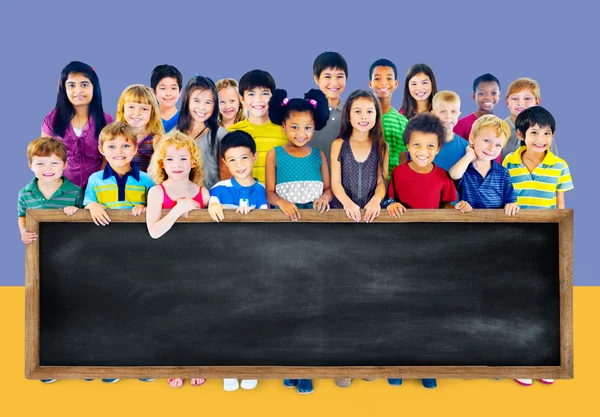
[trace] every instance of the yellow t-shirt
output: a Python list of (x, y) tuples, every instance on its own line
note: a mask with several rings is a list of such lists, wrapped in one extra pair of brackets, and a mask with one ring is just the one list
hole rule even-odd
[(265, 124), (259, 125), (251, 123), (247, 120), (243, 120), (227, 128), (229, 132), (241, 130), (251, 135), (256, 143), (258, 157), (253, 170), (253, 175), (260, 183), (265, 184), (265, 162), (267, 153), (277, 146), (282, 146), (286, 144), (288, 140), (282, 127), (271, 122)]

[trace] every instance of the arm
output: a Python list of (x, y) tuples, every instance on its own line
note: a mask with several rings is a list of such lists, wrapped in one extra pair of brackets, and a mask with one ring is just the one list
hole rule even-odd
[(320, 151), (321, 163), (321, 175), (323, 183), (323, 191), (322, 195), (313, 202), (313, 208), (317, 211), (322, 212), (329, 211), (330, 207), (329, 204), (333, 198), (333, 194), (331, 190), (331, 180), (327, 160), (323, 151)]
[(564, 209), (565, 207), (565, 199), (564, 192), (557, 191), (556, 194), (556, 208), (559, 209)]
[(192, 199), (186, 198), (178, 200), (174, 208), (169, 211), (167, 215), (161, 218), (162, 213), (163, 195), (162, 189), (158, 186), (153, 186), (148, 193), (148, 206), (146, 212), (146, 222), (149, 233), (152, 238), (156, 239), (162, 236), (171, 229), (176, 220), (183, 214), (192, 210), (194, 205), (198, 208), (198, 203)]
[(21, 216), (19, 217), (18, 218), (18, 224), (22, 242), (23, 240), (23, 243), (27, 244), (31, 243), (37, 239), (38, 235), (32, 232), (27, 232), (26, 227), (26, 218), (25, 216)]
[(458, 180), (463, 176), (469, 165), (471, 163), (476, 159), (476, 155), (472, 146), (473, 145), (469, 145), (466, 149), (466, 153), (455, 165), (450, 168), (449, 173), (450, 177), (454, 180)]
[(331, 188), (334, 195), (340, 202), (349, 218), (358, 222), (360, 221), (361, 217), (360, 207), (349, 198), (345, 192), (341, 180), (341, 164), (338, 158), (343, 143), (343, 139), (339, 138), (334, 140), (331, 146), (330, 161), (331, 159)]
[(381, 208), (381, 203), (386, 195), (386, 188), (384, 178), (388, 178), (388, 171), (389, 151), (386, 145), (386, 150), (383, 156), (383, 174), (381, 167), (378, 167), (378, 176), (377, 174), (378, 181), (374, 195), (365, 207), (365, 214), (364, 218), (365, 222), (372, 222), (375, 218), (379, 216)]
[(266, 188), (266, 196), (267, 200), (270, 205), (279, 207), (283, 214), (290, 218), (291, 220), (296, 221), (300, 216), (300, 212), (295, 204), (280, 197), (275, 191), (276, 185), (276, 160), (275, 149), (273, 149), (268, 152), (265, 163), (266, 178), (265, 190)]

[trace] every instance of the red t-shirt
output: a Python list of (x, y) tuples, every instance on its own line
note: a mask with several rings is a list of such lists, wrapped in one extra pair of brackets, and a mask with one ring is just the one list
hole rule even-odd
[(388, 190), (388, 198), (391, 198), (408, 208), (417, 209), (439, 209), (443, 204), (453, 202), (458, 198), (454, 184), (446, 170), (434, 165), (434, 169), (429, 174), (421, 174), (414, 171), (410, 167), (408, 162), (397, 167), (393, 170)]

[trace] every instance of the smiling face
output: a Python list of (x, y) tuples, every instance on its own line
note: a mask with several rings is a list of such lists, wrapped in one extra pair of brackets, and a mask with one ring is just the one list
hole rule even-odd
[(421, 169), (426, 169), (431, 167), (435, 156), (440, 152), (438, 136), (434, 133), (428, 133), (417, 131), (413, 131), (410, 135), (407, 147), (412, 160), (411, 162), (417, 167)]
[(482, 82), (477, 86), (476, 90), (473, 94), (473, 99), (475, 100), (479, 110), (484, 113), (488, 114), (493, 112), (494, 107), (498, 104), (500, 97), (500, 89), (497, 83), (493, 81), (489, 82)]
[(478, 131), (476, 135), (470, 135), (469, 142), (473, 146), (476, 155), (479, 160), (487, 161), (491, 161), (497, 158), (506, 142), (507, 139), (504, 133), (501, 133), (499, 137), (497, 135), (497, 129), (494, 127), (487, 127), (489, 128), (484, 128)]
[(527, 90), (522, 90), (522, 91), (509, 95), (506, 101), (510, 114), (513, 119), (517, 117), (520, 113), (526, 109), (534, 106), (539, 105), (539, 100), (536, 100), (535, 95), (531, 91)]
[(70, 73), (65, 83), (66, 94), (69, 100), (74, 107), (83, 106), (88, 106), (91, 102), (94, 90), (91, 81), (84, 75), (80, 73)]
[(341, 69), (328, 67), (322, 71), (318, 77), (314, 75), (314, 79), (316, 83), (327, 98), (329, 102), (334, 102), (338, 101), (346, 86), (346, 73)]
[(171, 77), (165, 77), (159, 81), (156, 87), (155, 93), (158, 101), (161, 108), (165, 109), (174, 107), (179, 99), (181, 92), (178, 84), (176, 79)]
[(197, 89), (191, 92), (189, 102), (189, 111), (192, 122), (192, 129), (200, 124), (204, 124), (210, 117), (213, 113), (215, 105), (215, 99), (211, 90), (207, 89)]
[(149, 122), (152, 115), (152, 106), (149, 104), (144, 104), (132, 102), (124, 102), (124, 117), (125, 121), (137, 131), (140, 130), (144, 130), (146, 126)]
[(526, 130), (524, 139), (520, 131), (517, 130), (517, 135), (521, 140), (525, 141), (527, 148), (527, 152), (541, 153), (545, 153), (549, 148), (553, 140), (553, 134), (552, 130), (550, 126), (546, 126), (542, 127), (537, 124)]
[(288, 144), (297, 147), (302, 147), (308, 143), (312, 138), (314, 131), (314, 121), (312, 115), (308, 112), (292, 112), (282, 125), (288, 139)]
[(256, 87), (252, 89), (244, 91), (243, 97), (243, 101), (250, 115), (255, 118), (261, 118), (268, 117), (268, 103), (270, 99), (272, 94), (270, 89), (263, 87)]
[(461, 113), (460, 110), (460, 102), (449, 102), (439, 101), (433, 110), (434, 114), (439, 117), (443, 124), (447, 134), (451, 132), (456, 125), (459, 117)]
[(29, 166), (40, 183), (50, 183), (59, 180), (62, 176), (63, 172), (67, 165), (62, 159), (62, 158), (53, 153), (51, 156), (33, 156)]
[(378, 66), (373, 69), (371, 80), (368, 85), (374, 92), (378, 98), (383, 100), (391, 97), (394, 91), (398, 86), (398, 82), (395, 77), (393, 68), (388, 66)]
[(350, 110), (350, 122), (354, 130), (360, 132), (367, 132), (375, 126), (376, 118), (376, 107), (372, 100), (361, 97), (353, 101)]
[(228, 87), (221, 89), (218, 93), (219, 105), (219, 109), (222, 119), (223, 123), (226, 125), (232, 124), (236, 116), (241, 105), (240, 101), (240, 97), (237, 90), (233, 87)]
[(252, 154), (248, 147), (240, 146), (230, 148), (225, 152), (225, 156), (223, 159), (231, 174), (241, 185), (246, 180), (252, 177), (253, 168), (257, 158), (257, 154)]
[(423, 101), (427, 100), (430, 96), (432, 92), (432, 87), (430, 77), (424, 73), (419, 73), (414, 76), (410, 79), (408, 84), (410, 96), (417, 101)]
[(117, 136), (112, 140), (106, 140), (99, 149), (100, 153), (105, 157), (107, 161), (113, 169), (124, 168), (129, 166), (137, 150), (137, 146), (130, 142), (125, 138), (121, 136)]
[(185, 146), (180, 147), (178, 150), (175, 145), (171, 145), (167, 148), (163, 162), (163, 167), (169, 179), (175, 181), (188, 179), (192, 168), (191, 157), (189, 149)]

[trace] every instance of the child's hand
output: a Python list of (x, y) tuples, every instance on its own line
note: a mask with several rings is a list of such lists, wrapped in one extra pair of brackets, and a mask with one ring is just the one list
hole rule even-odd
[(223, 206), (219, 203), (214, 202), (214, 203), (209, 204), (208, 210), (209, 214), (211, 217), (215, 222), (219, 222), (224, 220), (224, 215), (222, 207)]
[(296, 205), (295, 204), (288, 201), (282, 199), (280, 203), (279, 202), (279, 207), (283, 213), (293, 221), (297, 221), (300, 217), (300, 214), (298, 209)]
[(74, 206), (67, 206), (69, 207), (64, 207), (63, 211), (67, 216), (71, 216), (75, 214), (78, 210), (78, 208)]
[(466, 148), (466, 155), (468, 155), (471, 161), (471, 162), (476, 160), (477, 158), (473, 145), (468, 145)]
[(175, 210), (185, 217), (187, 217), (187, 214), (191, 211), (199, 208), (199, 203), (196, 201), (190, 198), (185, 197), (187, 198), (182, 198), (178, 200), (173, 210)]
[(142, 205), (137, 205), (132, 208), (132, 215), (134, 216), (138, 216), (145, 212), (146, 211), (146, 207)]
[(401, 203), (395, 202), (388, 205), (387, 209), (388, 213), (390, 216), (398, 218), (404, 214), (407, 210)]
[(321, 213), (322, 213), (326, 212), (330, 210), (330, 205), (328, 201), (324, 198), (321, 196), (313, 201), (313, 209)]
[(505, 206), (505, 214), (508, 216), (513, 216), (517, 214), (519, 212), (520, 208), (516, 203), (510, 203), (506, 205)]
[(29, 244), (36, 240), (37, 238), (37, 234), (32, 232), (27, 232), (24, 228), (21, 233), (21, 238), (24, 244)]
[(104, 206), (98, 203), (90, 203), (87, 207), (90, 211), (91, 216), (94, 222), (98, 226), (105, 226), (109, 224), (111, 220)]
[(353, 202), (351, 202), (348, 204), (343, 206), (347, 216), (351, 219), (357, 222), (360, 222), (361, 218), (361, 214), (360, 207)]
[(365, 207), (365, 211), (364, 220), (367, 224), (368, 223), (372, 222), (375, 218), (379, 216), (381, 209), (380, 202), (376, 201), (372, 199)]
[(244, 206), (238, 206), (237, 210), (236, 208), (236, 213), (240, 213), (245, 215), (249, 213), (253, 208), (253, 207), (246, 205), (242, 205)]
[(468, 202), (463, 200), (463, 201), (458, 202), (455, 206), (455, 208), (463, 213), (465, 213), (469, 212), (473, 210), (469, 203)]

